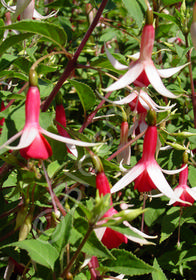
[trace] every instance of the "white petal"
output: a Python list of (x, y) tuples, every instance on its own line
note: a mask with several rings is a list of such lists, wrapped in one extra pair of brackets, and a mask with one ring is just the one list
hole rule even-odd
[(118, 105), (122, 105), (127, 104), (134, 100), (137, 96), (139, 94), (134, 93), (136, 92), (134, 90), (133, 92), (129, 94), (129, 95), (122, 99), (117, 101), (111, 101), (111, 100), (104, 97), (100, 94), (97, 92), (96, 92), (99, 97), (104, 100), (108, 102), (109, 103), (115, 104)]
[(196, 200), (196, 187), (192, 188), (187, 188), (186, 190), (191, 197), (195, 200)]
[(164, 78), (168, 78), (175, 74), (188, 65), (190, 63), (187, 63), (181, 66), (171, 68), (165, 69), (157, 69), (158, 73), (159, 73), (160, 77)]
[(77, 149), (75, 145), (67, 144), (66, 145), (67, 147), (73, 155), (77, 158), (78, 157), (78, 153)]
[(128, 227), (134, 232), (138, 234), (142, 237), (144, 238), (153, 239), (157, 238), (157, 236), (152, 236), (148, 235), (143, 232), (142, 232), (136, 228), (132, 226), (126, 221), (124, 221), (123, 224)]
[(105, 43), (104, 42), (104, 46), (106, 53), (107, 57), (114, 68), (118, 70), (124, 70), (128, 69), (128, 66), (122, 64), (117, 60), (112, 56), (114, 55), (111, 55), (107, 48)]
[(96, 235), (99, 240), (101, 240), (106, 230), (106, 227), (102, 227), (94, 229)]
[(147, 171), (151, 179), (159, 191), (165, 195), (169, 198), (171, 199), (178, 200), (178, 199), (174, 193), (174, 192), (166, 180), (164, 176), (161, 171), (161, 168), (157, 165), (159, 164), (149, 164), (147, 167)]
[(70, 138), (65, 137), (49, 132), (42, 128), (40, 129), (41, 133), (42, 133), (50, 138), (51, 138), (58, 141), (68, 144), (84, 147), (91, 147), (102, 144), (104, 143), (94, 143), (84, 142), (79, 140), (75, 140)]
[(8, 145), (13, 142), (22, 135), (23, 131), (22, 129), (21, 131), (16, 134), (13, 136), (1, 146), (0, 145), (0, 149), (7, 147), (7, 145)]
[[(120, 162), (122, 166), (122, 163), (128, 165), (130, 165), (131, 151), (131, 149), (129, 145), (127, 148), (126, 148), (121, 152), (117, 155), (117, 160), (119, 164)], [(122, 148), (124, 145), (125, 144), (121, 144), (118, 146), (118, 150)]]
[(104, 89), (104, 91), (109, 92), (107, 91), (112, 91), (117, 90), (123, 88), (127, 86), (136, 80), (139, 75), (140, 75), (143, 70), (143, 64), (138, 61), (136, 62), (135, 62), (125, 74), (115, 82), (108, 87), (109, 88)]
[[(183, 193), (183, 189), (181, 188), (176, 188), (174, 191), (174, 192), (176, 196), (176, 197), (180, 198), (180, 197), (182, 194)], [(171, 205), (175, 203), (177, 201), (173, 199), (172, 198), (169, 202), (169, 205)]]
[(16, 10), (16, 6), (11, 6), (7, 5), (7, 3), (3, 0), (1, 0), (1, 2), (4, 7), (8, 9), (8, 11), (13, 12), (13, 14)]
[(128, 55), (128, 59), (129, 58), (135, 61), (136, 60), (138, 60), (140, 56), (140, 52), (138, 52), (132, 55)]
[(167, 170), (161, 169), (162, 171), (163, 172), (168, 175), (173, 175), (179, 173), (184, 170), (187, 166), (187, 164), (182, 167), (182, 168), (174, 170)]
[(120, 190), (129, 184), (133, 181), (143, 172), (145, 168), (143, 164), (142, 163), (138, 163), (140, 164), (137, 164), (125, 175), (112, 187), (111, 192), (112, 193), (114, 193)]
[(54, 11), (49, 14), (50, 15), (43, 16), (34, 9), (33, 17), (37, 19), (47, 19), (55, 16), (58, 12), (59, 11)]
[(162, 81), (157, 71), (157, 70), (154, 65), (150, 64), (149, 64), (145, 67), (145, 71), (148, 78), (151, 84), (156, 91), (160, 94), (166, 97), (171, 98), (177, 98), (177, 96), (176, 96), (168, 90), (166, 88), (162, 82)]
[[(139, 98), (140, 102), (142, 106), (148, 110), (149, 108), (148, 104), (152, 106), (151, 107), (156, 111), (160, 111), (159, 112), (163, 111), (167, 111), (173, 108), (176, 104), (174, 104), (170, 106), (160, 106), (154, 102), (151, 98), (145, 91), (141, 90), (140, 89)], [(158, 110), (158, 109), (162, 109), (163, 110)]]
[(39, 135), (39, 131), (37, 127), (27, 127), (23, 129), (22, 135), (18, 145), (16, 146), (8, 146), (6, 147), (13, 150), (17, 150), (28, 147), (33, 141), (37, 135), (38, 133)]

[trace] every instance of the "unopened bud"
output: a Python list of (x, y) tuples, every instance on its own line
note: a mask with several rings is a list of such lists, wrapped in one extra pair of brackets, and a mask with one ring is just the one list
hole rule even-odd
[(31, 230), (32, 224), (33, 216), (30, 212), (30, 214), (28, 214), (24, 222), (20, 228), (19, 235), (19, 241), (21, 241), (25, 240)]
[(16, 217), (16, 224), (14, 230), (17, 230), (24, 222), (28, 212), (28, 206), (26, 205), (24, 206), (23, 204), (19, 210)]

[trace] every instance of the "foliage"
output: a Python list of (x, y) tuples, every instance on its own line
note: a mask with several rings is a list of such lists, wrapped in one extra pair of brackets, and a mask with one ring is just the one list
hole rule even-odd
[[(134, 166), (142, 156), (143, 144), (143, 134), (136, 138), (137, 133), (132, 126), (137, 120), (136, 112), (131, 110), (128, 104), (119, 106), (107, 102), (99, 97), (100, 93), (113, 101), (122, 99), (130, 93), (130, 89), (125, 88), (105, 94), (104, 90), (126, 71), (113, 68), (107, 57), (104, 48), (105, 42), (110, 53), (124, 65), (130, 65), (133, 55), (139, 52), (142, 32), (145, 22), (147, 7), (145, 0), (95, 0), (36, 1), (35, 7), (42, 15), (54, 10), (59, 12), (54, 16), (44, 20), (30, 19), (21, 19), (8, 25), (7, 20), (9, 16), (5, 7), (1, 3), (0, 38), (0, 102), (6, 106), (0, 113), (0, 120), (2, 127), (0, 138), (0, 219), (0, 278), (3, 279), (5, 271), (13, 264), (15, 268), (13, 274), (20, 275), (18, 279), (68, 279), (68, 271), (76, 279), (93, 280), (89, 262), (94, 255), (99, 261), (97, 272), (101, 279), (121, 279), (118, 275), (123, 274), (125, 279), (150, 279), (154, 280), (179, 279), (195, 279), (196, 243), (196, 209), (194, 204), (180, 212), (180, 208), (168, 205), (168, 198), (164, 196), (145, 200), (145, 194), (140, 194), (134, 188), (134, 183), (112, 195), (113, 205), (120, 213), (120, 217), (102, 218), (111, 207), (110, 195), (100, 196), (96, 193), (96, 172), (92, 155), (97, 155), (101, 160), (106, 175), (112, 186), (124, 175), (124, 168), (129, 169)], [(193, 46), (190, 34), (190, 28), (192, 21), (193, 5), (192, 1), (163, 0), (159, 1), (149, 1), (154, 11), (155, 40), (152, 57), (157, 69), (164, 69), (190, 63), (178, 73), (163, 81), (168, 90), (177, 95), (176, 100), (161, 96), (150, 84), (146, 91), (159, 106), (176, 104), (171, 110), (157, 112), (157, 124), (159, 139), (157, 147), (157, 161), (162, 169), (176, 169), (181, 167), (184, 149), (188, 151), (189, 183), (190, 188), (196, 187), (196, 133), (195, 97), (194, 88), (196, 51)], [(77, 147), (77, 157), (68, 151), (71, 147), (46, 136), (54, 154), (46, 160), (26, 159), (17, 151), (1, 146), (9, 139), (23, 128), (25, 123), (25, 102), (29, 79), (29, 72), (32, 67), (36, 69), (41, 100), (40, 126), (55, 135), (59, 134), (55, 112), (58, 94), (61, 95), (67, 123), (61, 126), (71, 138), (89, 143), (100, 143), (92, 147)], [(102, 242), (96, 231), (104, 228), (105, 220), (107, 227), (126, 235), (146, 241), (149, 245), (143, 245), (138, 242), (131, 241), (121, 244), (119, 248), (108, 249)], [(119, 163), (114, 153), (119, 149), (121, 124), (126, 114), (130, 129), (127, 141), (131, 141), (131, 159), (129, 163)], [(178, 185), (179, 174), (165, 176), (172, 188)], [(157, 238), (151, 240), (126, 226), (125, 221), (138, 230), (144, 225), (143, 230), (146, 234)], [(132, 216), (124, 216), (122, 209), (125, 203), (128, 208), (135, 211)], [(145, 202), (147, 211), (140, 211)], [(157, 190), (153, 190), (151, 194), (158, 194)], [(8, 5), (17, 1), (7, 1)], [(13, 145), (17, 146), (17, 139)]]

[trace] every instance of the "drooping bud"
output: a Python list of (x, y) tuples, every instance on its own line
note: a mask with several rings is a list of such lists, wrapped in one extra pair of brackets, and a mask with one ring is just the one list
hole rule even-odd
[(19, 241), (25, 240), (31, 230), (32, 226), (33, 214), (33, 209), (31, 209), (29, 213), (26, 217), (24, 222), (21, 226), (19, 232)]
[(17, 230), (24, 222), (28, 212), (28, 206), (26, 205), (22, 205), (17, 214), (16, 218), (16, 222), (14, 230)]

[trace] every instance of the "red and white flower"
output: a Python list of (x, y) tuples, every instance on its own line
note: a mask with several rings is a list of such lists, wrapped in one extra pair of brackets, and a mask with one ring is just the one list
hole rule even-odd
[(143, 87), (147, 87), (150, 83), (156, 91), (160, 94), (166, 97), (173, 98), (177, 97), (166, 88), (162, 82), (161, 78), (166, 78), (170, 77), (178, 72), (186, 66), (187, 64), (177, 67), (166, 69), (156, 69), (151, 57), (154, 43), (155, 32), (154, 28), (152, 24), (146, 24), (143, 29), (141, 40), (140, 54), (139, 58), (128, 66), (122, 64), (117, 61), (109, 52), (106, 47), (106, 53), (108, 58), (115, 69), (119, 70), (123, 70), (128, 69), (126, 73), (115, 82), (103, 91), (111, 91), (118, 90), (127, 86), (133, 82), (136, 86)]

